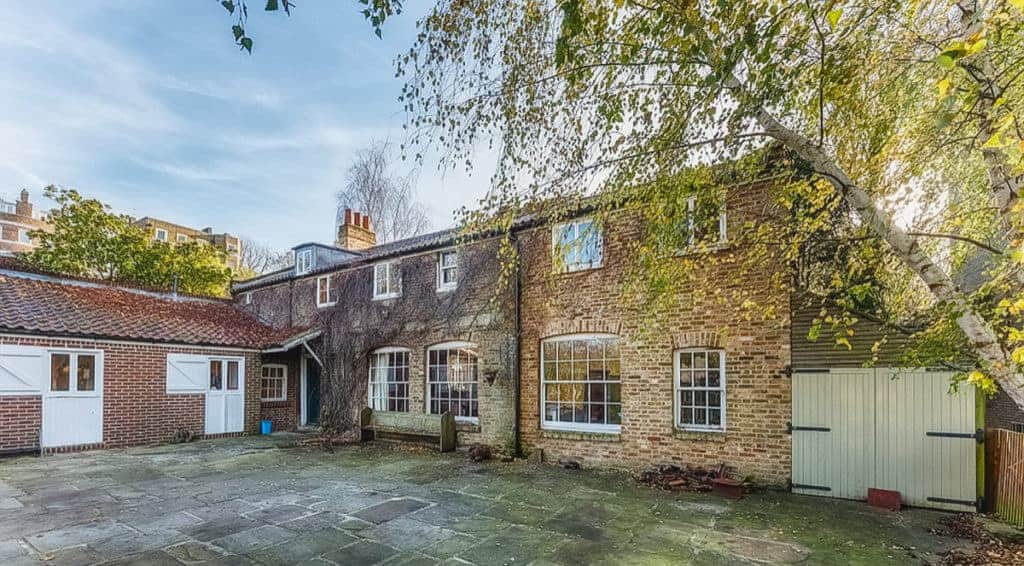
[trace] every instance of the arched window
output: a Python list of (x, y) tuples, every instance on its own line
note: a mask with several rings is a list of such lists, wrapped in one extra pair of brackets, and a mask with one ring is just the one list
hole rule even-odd
[(464, 342), (450, 342), (429, 347), (428, 352), (427, 379), (428, 383), (427, 396), (428, 412), (432, 414), (442, 414), (449, 411), (458, 419), (476, 422), (479, 416), (478, 393), (478, 360), (472, 344)]
[(391, 348), (380, 348), (371, 353), (370, 362), (368, 394), (370, 407), (376, 411), (386, 411), (409, 412), (409, 350), (404, 348)]
[(571, 335), (547, 339), (541, 342), (541, 384), (542, 428), (617, 433), (621, 424), (621, 369), (618, 337), (611, 335)]

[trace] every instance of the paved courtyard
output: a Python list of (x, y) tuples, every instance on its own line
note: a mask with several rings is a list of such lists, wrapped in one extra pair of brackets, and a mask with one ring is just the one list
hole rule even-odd
[(529, 464), (470, 463), (464, 454), (449, 455), (377, 445), (344, 447), (331, 452), (300, 446), (283, 436), (218, 440), (179, 445), (0, 460), (0, 564), (237, 564), (376, 564), (741, 564), (745, 563), (872, 564), (929, 562), (957, 541), (929, 534), (943, 515), (931, 511), (879, 512), (860, 504), (774, 493), (756, 494), (735, 502), (708, 495), (664, 493), (641, 487), (624, 475)]

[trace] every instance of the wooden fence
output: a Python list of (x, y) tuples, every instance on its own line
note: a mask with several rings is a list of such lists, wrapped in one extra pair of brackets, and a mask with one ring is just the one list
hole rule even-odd
[(986, 499), (988, 509), (1004, 520), (1015, 525), (1024, 526), (1024, 434), (1004, 429), (989, 429), (986, 433)]

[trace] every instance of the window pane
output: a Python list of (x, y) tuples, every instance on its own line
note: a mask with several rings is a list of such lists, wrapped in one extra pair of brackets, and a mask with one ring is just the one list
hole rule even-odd
[(53, 354), (51, 357), (51, 380), (50, 391), (69, 391), (70, 387), (70, 354)]
[(218, 360), (214, 360), (210, 362), (210, 389), (215, 390), (220, 390), (223, 388), (222, 375), (222, 362)]
[(227, 363), (228, 377), (228, 384), (227, 388), (230, 390), (237, 390), (239, 386), (239, 364), (235, 361), (230, 361)]
[(388, 293), (399, 293), (401, 289), (401, 285), (400, 270), (397, 265), (390, 265), (388, 270), (389, 274), (388, 289)]
[(91, 355), (80, 354), (77, 358), (77, 391), (95, 391), (95, 356)]
[(608, 416), (608, 424), (614, 424), (616, 425), (621, 424), (621, 405), (617, 404), (607, 404)]
[(707, 377), (708, 381), (707, 383), (709, 387), (720, 387), (721, 382), (720, 375), (720, 370), (708, 370)]

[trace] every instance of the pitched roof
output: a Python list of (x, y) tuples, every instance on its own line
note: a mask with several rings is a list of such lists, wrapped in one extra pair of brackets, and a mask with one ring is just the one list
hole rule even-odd
[(217, 299), (174, 296), (164, 293), (11, 269), (11, 262), (0, 263), (0, 332), (87, 338), (262, 349), (278, 346), (315, 332), (309, 328), (276, 330), (237, 308), (230, 302)]
[[(459, 234), (459, 230), (454, 228), (411, 237), (383, 244), (359, 251), (359, 255), (343, 258), (338, 261), (326, 263), (309, 272), (303, 274), (299, 277), (306, 277), (347, 267), (445, 246), (449, 246), (455, 243)], [(294, 266), (233, 284), (232, 291), (241, 292), (285, 281), (294, 278)]]

